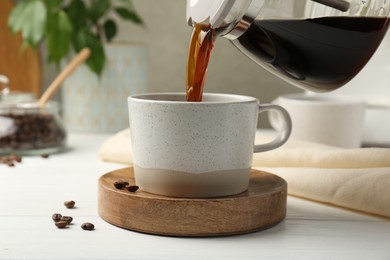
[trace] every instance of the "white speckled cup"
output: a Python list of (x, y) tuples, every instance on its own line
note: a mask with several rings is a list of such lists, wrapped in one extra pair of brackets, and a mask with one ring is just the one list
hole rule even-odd
[[(253, 153), (271, 150), (281, 146), (289, 137), (291, 130), (291, 121), (287, 112), (281, 106), (270, 104), (260, 104), (256, 98), (245, 96), (225, 94), (213, 94), (203, 93), (203, 102), (187, 102), (185, 93), (160, 93), (158, 94), (145, 94), (135, 95), (128, 98), (129, 112), (135, 180), (141, 190), (156, 194), (177, 197), (214, 197), (231, 195), (243, 192), (248, 188)], [(281, 114), (284, 124), (275, 139), (269, 143), (254, 146), (258, 114), (269, 110), (275, 111)]]

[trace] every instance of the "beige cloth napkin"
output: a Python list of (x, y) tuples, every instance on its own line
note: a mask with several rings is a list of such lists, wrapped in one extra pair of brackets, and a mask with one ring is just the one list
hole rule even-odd
[[(343, 149), (324, 145), (299, 141), (290, 140), (283, 146), (275, 150), (254, 155), (253, 167), (276, 174), (288, 181), (288, 194), (351, 209), (390, 218), (390, 149), (384, 148)], [(109, 138), (101, 147), (99, 153), (102, 160), (127, 164), (132, 164), (130, 130), (126, 129)], [(256, 143), (261, 143), (273, 138), (268, 133), (258, 132), (256, 136)]]
[(105, 141), (102, 145), (99, 150), (99, 154), (100, 158), (104, 161), (120, 163), (127, 164), (132, 164), (131, 138), (130, 137), (130, 129), (126, 129), (117, 133)]

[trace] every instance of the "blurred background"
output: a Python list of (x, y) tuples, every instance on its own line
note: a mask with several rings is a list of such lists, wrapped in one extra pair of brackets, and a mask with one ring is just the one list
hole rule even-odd
[[(54, 98), (61, 101), (65, 115), (65, 122), (70, 130), (96, 132), (115, 132), (127, 126), (127, 107), (125, 97), (129, 95), (144, 92), (184, 92), (187, 54), (192, 28), (186, 23), (186, 0), (133, 0), (133, 5), (144, 23), (142, 27), (114, 16), (111, 17), (118, 25), (118, 32), (113, 41), (114, 45), (133, 45), (135, 49), (111, 51), (107, 47), (107, 55), (113, 53), (120, 57), (112, 58), (108, 57), (107, 69), (112, 75), (98, 79), (94, 74), (89, 79), (79, 79), (87, 73), (85, 68), (76, 69), (75, 76), (65, 82), (61, 92)], [(226, 39), (218, 37), (211, 57), (204, 92), (230, 93), (255, 96), (263, 103), (269, 103), (281, 94), (303, 92), (268, 72), (245, 56)], [(20, 46), (14, 36), (9, 36), (7, 25), (8, 14), (11, 8), (12, 0), (2, 0), (0, 4), (1, 39), (0, 50), (0, 73), (11, 77), (11, 85), (18, 89), (35, 92), (39, 96), (58, 74), (61, 68), (47, 62), (47, 50), (41, 46), (37, 55), (27, 50), (19, 63), (15, 61), (21, 57), (19, 50)], [(390, 40), (388, 35), (380, 49), (359, 75), (338, 92), (366, 99), (376, 107), (380, 105), (385, 117), (389, 115), (390, 100), (388, 71), (390, 67), (387, 60), (390, 50)], [(269, 127), (266, 115), (260, 116), (259, 127)], [(88, 90), (88, 85), (100, 85), (97, 90)], [(90, 117), (85, 109), (94, 110)], [(112, 3), (122, 3), (121, 1), (113, 0)], [(115, 68), (112, 64), (119, 64), (119, 68)]]
[[(134, 4), (139, 14), (145, 22), (145, 27), (133, 26), (122, 20), (118, 20), (119, 31), (115, 41), (122, 42), (135, 42), (146, 46), (148, 51), (148, 84), (146, 92), (185, 91), (185, 79), (187, 55), (192, 29), (186, 22), (186, 0), (133, 0)], [(215, 41), (215, 46), (211, 57), (204, 92), (232, 93), (255, 96), (262, 102), (269, 102), (282, 93), (300, 92), (300, 90), (279, 79), (256, 64), (244, 55), (226, 39), (220, 38)], [(268, 128), (268, 120), (262, 116), (258, 124)], [(50, 73), (46, 78), (48, 82), (53, 77)]]
[[(143, 19), (145, 26), (136, 26), (120, 19), (116, 19), (118, 26), (118, 33), (113, 42), (141, 45), (147, 48), (147, 71), (148, 77), (146, 86), (140, 88), (135, 92), (166, 92), (175, 91), (184, 92), (185, 88), (187, 55), (192, 29), (186, 22), (186, 0), (133, 0), (134, 5), (138, 13)], [(218, 38), (212, 53), (206, 79), (204, 92), (230, 93), (254, 96), (258, 98), (263, 104), (271, 101), (283, 93), (301, 92), (301, 90), (291, 86), (287, 83), (266, 71), (244, 55), (226, 39)], [(43, 87), (48, 86), (58, 72), (55, 66), (47, 64), (44, 58), (45, 66)], [(268, 118), (262, 114), (259, 118), (259, 127), (269, 127)], [(45, 58), (45, 49), (42, 54)], [(68, 126), (72, 124), (69, 119)]]

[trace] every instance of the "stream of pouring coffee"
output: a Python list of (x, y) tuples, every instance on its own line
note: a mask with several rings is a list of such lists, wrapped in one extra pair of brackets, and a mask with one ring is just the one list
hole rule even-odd
[(214, 30), (210, 28), (210, 26), (202, 24), (196, 24), (194, 27), (191, 38), (187, 62), (186, 90), (187, 101), (194, 102), (198, 102), (202, 101), (202, 97), (205, 80), (211, 52), (214, 46), (215, 37)]

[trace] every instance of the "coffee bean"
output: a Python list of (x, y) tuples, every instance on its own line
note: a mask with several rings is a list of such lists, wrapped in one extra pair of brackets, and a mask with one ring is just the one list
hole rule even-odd
[(85, 230), (86, 230), (90, 231), (94, 229), (94, 225), (91, 223), (85, 222), (87, 223), (83, 223), (81, 226), (82, 229)]
[(139, 188), (139, 187), (135, 185), (130, 185), (132, 186), (127, 186), (126, 189), (131, 192), (134, 192), (138, 190)]
[(69, 224), (73, 221), (73, 218), (70, 216), (62, 216), (60, 220), (61, 221), (66, 221), (68, 225)]
[(119, 189), (123, 189), (124, 188), (128, 185), (129, 185), (129, 183), (125, 181), (119, 181), (114, 183), (115, 188)]
[(63, 220), (62, 220), (55, 222), (55, 225), (59, 228), (65, 228), (68, 224), (68, 222)]
[(22, 157), (19, 156), (15, 154), (11, 154), (7, 157), (9, 157), (9, 159), (15, 161), (19, 163), (22, 162)]
[(21, 157), (14, 154), (9, 154), (11, 155), (1, 156), (0, 157), (0, 164), (4, 164), (9, 166), (10, 167), (14, 167), (16, 162), (20, 163), (22, 160), (22, 158)]
[(62, 215), (58, 213), (54, 213), (52, 216), (53, 221), (57, 222), (61, 220), (62, 216)]
[(49, 158), (49, 154), (42, 154), (41, 157), (47, 159), (45, 158)]
[(64, 204), (67, 208), (73, 208), (75, 205), (75, 201), (71, 200), (69, 201), (65, 201)]

